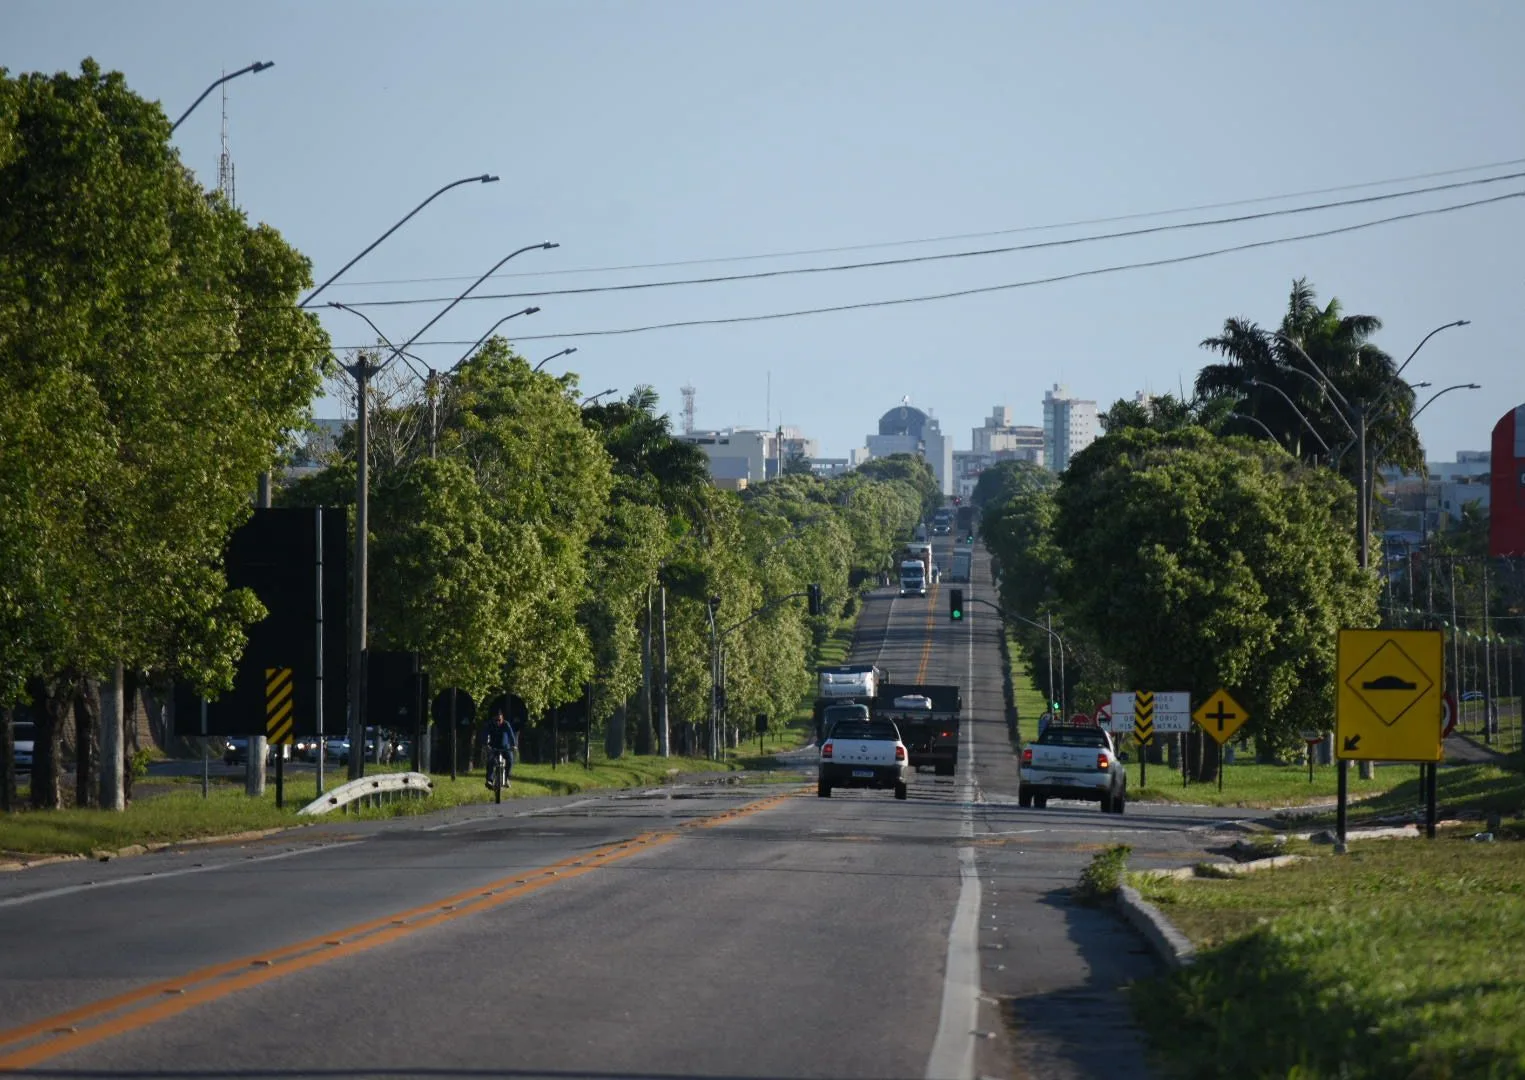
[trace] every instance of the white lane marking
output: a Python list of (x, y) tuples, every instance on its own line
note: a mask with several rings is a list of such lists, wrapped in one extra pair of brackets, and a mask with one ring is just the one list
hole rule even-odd
[[(586, 798), (557, 806), (517, 812), (509, 816), (516, 818), (554, 814), (600, 801), (595, 798)], [(485, 815), (472, 817), (427, 827), (421, 831), (440, 831), (461, 826), (487, 823), (502, 820), (502, 815)]]
[(57, 888), (0, 900), (0, 908), (11, 907), (51, 898), (118, 886), (156, 882), (170, 878), (243, 867), (253, 864), (280, 860), (321, 851), (330, 851), (356, 845), (363, 841), (347, 841), (294, 850), (270, 855), (253, 857), (231, 862), (185, 868)]
[[(976, 1033), (981, 989), (979, 977), (978, 934), (982, 893), (973, 846), (966, 845), (958, 849), (961, 885), (949, 936), (939, 1024), (926, 1069), (927, 1080), (972, 1080), (975, 1074)], [(962, 808), (959, 832), (961, 840), (972, 841), (974, 831), (973, 806), (977, 794), (974, 773), (974, 745), (971, 716), (968, 739), (960, 733), (960, 774), (958, 778), (958, 798)], [(969, 636), (968, 663), (968, 685), (970, 689), (970, 709), (973, 713), (973, 629), (966, 619)]]

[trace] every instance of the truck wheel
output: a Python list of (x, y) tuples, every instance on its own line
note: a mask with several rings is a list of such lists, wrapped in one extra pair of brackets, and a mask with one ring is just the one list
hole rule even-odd
[(1110, 814), (1115, 812), (1114, 805), (1114, 799), (1110, 792), (1102, 794), (1100, 802), (1100, 810), (1104, 813)]
[(1031, 808), (1033, 801), (1033, 796), (1024, 790), (1019, 793), (1019, 806), (1026, 808)]
[(1119, 792), (1113, 801), (1112, 808), (1112, 812), (1120, 815), (1125, 812), (1126, 800), (1126, 789)]
[(1048, 800), (1046, 796), (1035, 796), (1033, 800), (1035, 807), (1041, 809), (1045, 809), (1047, 805)]
[(908, 796), (908, 787), (906, 783), (902, 782), (898, 782), (895, 786), (894, 792), (896, 800), (905, 800)]
[(831, 797), (832, 787), (827, 783), (822, 781), (818, 783), (817, 793), (819, 798), (827, 798)]

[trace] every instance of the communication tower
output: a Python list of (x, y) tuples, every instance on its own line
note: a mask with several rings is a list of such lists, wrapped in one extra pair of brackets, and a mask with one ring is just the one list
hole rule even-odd
[(228, 137), (227, 84), (223, 83), (221, 90), (221, 138), (217, 189), (230, 207), (236, 206), (235, 185), (235, 170), (230, 156)]
[(695, 427), (695, 399), (696, 389), (691, 385), (684, 385), (680, 390), (683, 400), (682, 414), (683, 434), (688, 435), (693, 434)]

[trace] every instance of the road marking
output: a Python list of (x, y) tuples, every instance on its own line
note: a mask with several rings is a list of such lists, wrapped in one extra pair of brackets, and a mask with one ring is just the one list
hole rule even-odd
[(319, 851), (329, 851), (358, 844), (362, 841), (347, 841), (338, 843), (326, 844), (268, 855), (244, 858), (238, 861), (183, 868), (57, 888), (0, 900), (0, 908), (13, 907), (41, 900), (101, 889), (160, 881), (170, 878), (237, 868), (254, 864), (291, 858)]
[[(975, 1047), (981, 989), (979, 977), (978, 935), (982, 893), (973, 846), (973, 810), (976, 794), (972, 719), (961, 718), (961, 725), (971, 723), (969, 739), (960, 731), (960, 772), (958, 778), (958, 798), (961, 808), (959, 836), (966, 843), (958, 849), (961, 885), (950, 930), (939, 1022), (926, 1070), (927, 1080), (972, 1080), (975, 1074)], [(964, 624), (968, 631), (967, 671), (970, 712), (975, 701), (973, 676), (974, 660), (972, 620), (966, 617)]]
[(668, 830), (647, 833), (492, 882), (435, 901), (271, 951), (217, 964), (88, 1004), (5, 1031), (0, 1031), (0, 1048), (17, 1047), (0, 1055), (0, 1072), (28, 1067), (121, 1034), (138, 1030), (248, 988), (396, 941), (424, 929), (488, 910), (560, 882), (591, 873), (604, 866), (680, 839), (682, 828), (711, 828), (763, 811), (799, 794), (791, 791), (687, 822)]
[(925, 682), (925, 674), (930, 658), (933, 642), (933, 627), (936, 614), (939, 585), (933, 585), (929, 599), (925, 628), (926, 634), (916, 680), (917, 684)]

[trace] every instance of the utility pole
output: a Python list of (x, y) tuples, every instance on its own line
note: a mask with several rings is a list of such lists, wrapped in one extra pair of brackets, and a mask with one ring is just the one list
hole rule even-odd
[(368, 394), (369, 378), (376, 368), (363, 351), (349, 371), (357, 383), (357, 466), (355, 530), (355, 553), (348, 678), (349, 717), (347, 726), (350, 743), (348, 774), (351, 780), (364, 776), (364, 662), (367, 643), (368, 542), (368, 457), (369, 447)]
[[(247, 795), (251, 797), (263, 797), (266, 791), (266, 767), (267, 741), (264, 734), (255, 734), (248, 738), (245, 782)], [(272, 481), (270, 471), (260, 473), (256, 497), (256, 506), (261, 509), (269, 509), (273, 503)]]
[(102, 684), (100, 698), (100, 809), (112, 811), (125, 811), (124, 763), (124, 678), (122, 661), (116, 660), (111, 678)]
[(658, 590), (660, 622), (660, 675), (657, 685), (659, 697), (658, 733), (659, 752), (664, 759), (670, 757), (671, 749), (668, 698), (668, 651), (666, 597), (666, 588), (663, 584)]
[(648, 754), (652, 753), (654, 740), (653, 677), (653, 605), (652, 588), (649, 584), (646, 590), (646, 606), (642, 648), (642, 664), (643, 690), (640, 715), (641, 737), (638, 748), (639, 752)]

